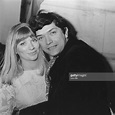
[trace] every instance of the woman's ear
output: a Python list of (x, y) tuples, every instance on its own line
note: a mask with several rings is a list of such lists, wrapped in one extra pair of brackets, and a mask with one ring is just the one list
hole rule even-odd
[(68, 38), (68, 29), (69, 28), (65, 27), (65, 37)]

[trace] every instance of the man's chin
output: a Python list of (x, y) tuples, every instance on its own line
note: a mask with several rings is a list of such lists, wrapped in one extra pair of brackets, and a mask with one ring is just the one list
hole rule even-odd
[(56, 54), (50, 54), (50, 57), (56, 57), (60, 54), (58, 53), (54, 53)]
[(52, 52), (48, 51), (44, 51), (45, 53), (52, 57), (54, 57), (58, 56), (59, 52), (58, 51)]

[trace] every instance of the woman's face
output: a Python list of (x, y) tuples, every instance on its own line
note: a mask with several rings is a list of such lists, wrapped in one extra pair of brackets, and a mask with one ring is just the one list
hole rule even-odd
[(37, 39), (35, 38), (37, 37), (29, 37), (31, 36), (28, 37), (25, 39), (21, 41), (17, 44), (17, 52), (20, 57), (21, 60), (32, 61), (34, 61), (38, 59), (39, 49), (39, 44)]

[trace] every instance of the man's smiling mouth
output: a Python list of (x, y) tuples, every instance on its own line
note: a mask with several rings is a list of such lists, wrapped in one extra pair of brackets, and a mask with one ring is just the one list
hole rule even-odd
[(57, 46), (58, 45), (53, 45), (55, 46), (52, 46), (46, 49), (51, 50), (52, 50), (56, 48)]

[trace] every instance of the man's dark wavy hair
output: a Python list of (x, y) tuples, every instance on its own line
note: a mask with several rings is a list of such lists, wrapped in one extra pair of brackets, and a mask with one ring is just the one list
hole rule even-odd
[(61, 28), (61, 29), (63, 32), (64, 34), (67, 26), (68, 30), (68, 38), (72, 37), (76, 37), (77, 32), (76, 31), (72, 24), (67, 20), (65, 18), (54, 12), (48, 12), (45, 10), (40, 10), (37, 14), (37, 15), (30, 18), (29, 23), (30, 27), (31, 27), (34, 33), (36, 33), (37, 30), (41, 29), (46, 25), (48, 25), (52, 23), (53, 21), (57, 27)]

